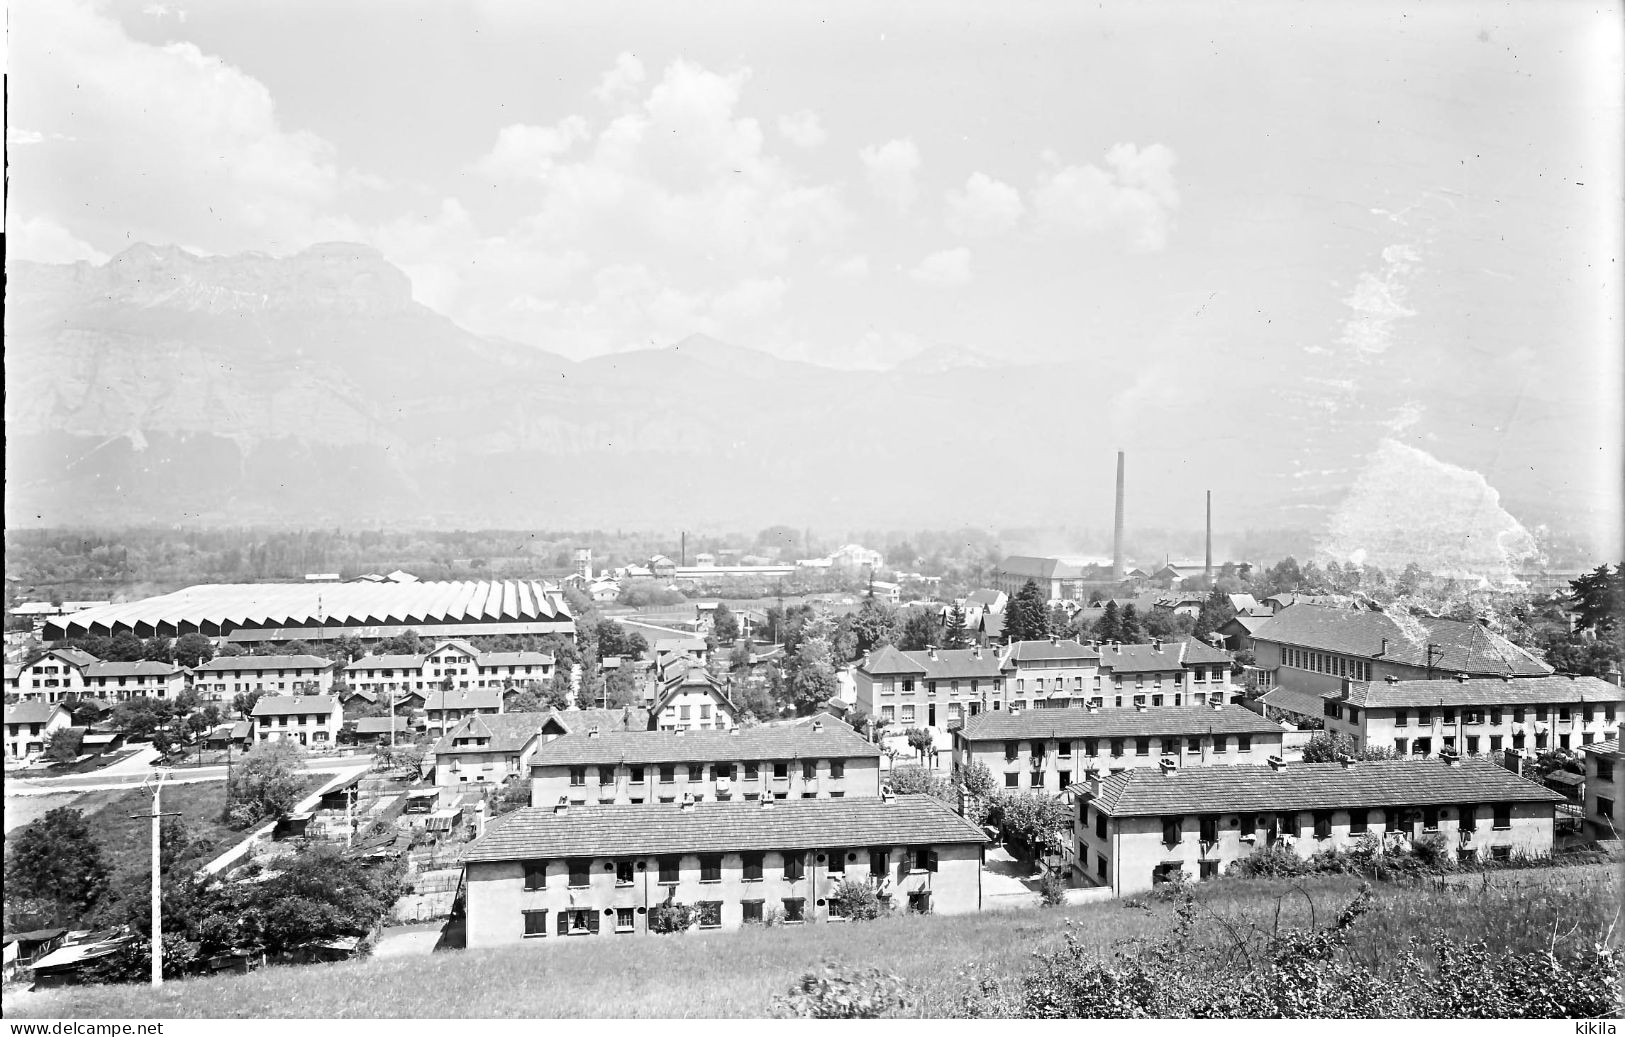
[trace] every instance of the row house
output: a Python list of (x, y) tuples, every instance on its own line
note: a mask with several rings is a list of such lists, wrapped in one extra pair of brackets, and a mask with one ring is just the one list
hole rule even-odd
[(1016, 710), (980, 714), (953, 732), (954, 765), (984, 764), (1005, 789), (1063, 794), (1090, 767), (1112, 770), (1152, 765), (1169, 758), (1184, 766), (1258, 764), (1282, 753), (1284, 734), (1283, 726), (1239, 705), (1220, 705), (1127, 709)]
[(1374, 842), (1407, 845), (1427, 836), (1442, 839), (1462, 859), (1508, 860), (1552, 852), (1556, 805), (1563, 797), (1492, 763), (1445, 754), (1439, 759), (1289, 765), (1277, 758), (1266, 766), (1183, 768), (1173, 761), (1107, 775), (1095, 768), (1072, 791), (1075, 799), (1073, 873), (1075, 879), (1110, 888), (1116, 896), (1141, 892), (1167, 880), (1217, 878), (1234, 862), (1264, 847), (1279, 846), (1302, 856)]
[(22, 700), (55, 703), (66, 701), (86, 693), (84, 674), (87, 667), (99, 659), (89, 653), (78, 649), (53, 649), (21, 665), (15, 676), (16, 686), (14, 690)]
[(290, 739), (308, 747), (330, 747), (336, 744), (343, 721), (342, 709), (336, 697), (325, 695), (265, 695), (257, 700), (251, 715), (252, 731), (251, 740), (255, 745), (279, 739)]
[(1229, 653), (1192, 638), (1177, 641), (1154, 640), (1145, 644), (1099, 644), (1101, 677), (1088, 704), (1106, 707), (1205, 705), (1238, 702), (1242, 691), (1230, 681), (1230, 671), (1233, 661)]
[(1464, 674), (1450, 679), (1420, 680), (1345, 680), (1341, 688), (1321, 695), (1321, 713), (1326, 730), (1352, 738), (1360, 746), (1392, 747), (1398, 754), (1425, 756), (1447, 750), (1470, 756), (1501, 753), (1508, 748), (1534, 753), (1551, 749), (1575, 750), (1617, 736), (1619, 716), (1625, 695), (1620, 687), (1595, 677), (1558, 675), (1537, 677), (1471, 678)]
[(68, 711), (59, 705), (35, 700), (27, 700), (4, 706), (4, 738), (6, 759), (19, 761), (42, 754), (50, 736), (58, 730), (71, 726), (72, 722)]
[(1584, 748), (1586, 774), (1584, 806), (1584, 817), (1591, 838), (1597, 840), (1620, 840), (1625, 832), (1625, 768), (1622, 763), (1619, 739), (1615, 736), (1605, 741), (1593, 743)]
[(680, 661), (666, 670), (666, 677), (656, 686), (649, 710), (659, 731), (725, 731), (738, 726), (738, 711), (723, 685), (702, 666), (690, 661)]
[(979, 647), (966, 649), (936, 649), (905, 653), (888, 644), (871, 653), (853, 671), (856, 706), (883, 724), (936, 727), (1001, 706), (1003, 675), (997, 651)]
[(679, 802), (685, 795), (696, 800), (863, 798), (880, 794), (880, 749), (842, 724), (816, 722), (807, 726), (759, 726), (718, 731), (635, 732), (591, 729), (546, 741), (530, 764), (533, 806), (556, 804), (561, 797), (577, 804)]
[(276, 695), (327, 694), (331, 692), (340, 663), (314, 655), (298, 654), (294, 655), (276, 655), (218, 656), (195, 667), (192, 672), (193, 687), (203, 698), (226, 701), (241, 693), (257, 692)]
[(1020, 710), (1030, 706), (1042, 709), (1083, 705), (1101, 691), (1101, 653), (1097, 648), (1073, 640), (1053, 639), (1015, 642), (1006, 649), (1000, 661), (1009, 708)]
[(149, 661), (117, 662), (95, 661), (86, 666), (83, 672), (83, 680), (87, 695), (110, 701), (123, 701), (139, 697), (174, 698), (179, 696), (185, 685), (186, 671), (174, 663)]
[(470, 716), (456, 724), (434, 746), (434, 781), (439, 790), (440, 807), (451, 807), (464, 791), (484, 792), (489, 786), (511, 780), (524, 780), (529, 777), (532, 760), (548, 729), (563, 731), (554, 713), (518, 713)]
[(424, 693), (448, 687), (458, 690), (507, 687), (551, 680), (556, 666), (555, 656), (539, 652), (480, 652), (464, 639), (440, 641), (430, 650), (415, 654), (390, 654), (362, 656), (345, 666), (343, 677), (349, 687), (379, 694)]
[(484, 715), (498, 715), (505, 712), (505, 700), (500, 688), (468, 688), (455, 690), (438, 690), (427, 693), (424, 704), (427, 730), (437, 733), (443, 733), (469, 717)]
[(566, 801), (552, 807), (526, 807), (497, 820), (463, 855), (467, 943), (471, 949), (519, 942), (648, 933), (648, 913), (666, 901), (697, 907), (699, 930), (733, 930), (752, 923), (835, 924), (845, 921), (834, 895), (844, 881), (869, 883), (900, 909), (948, 914), (980, 911), (984, 833), (931, 796), (888, 796), (862, 799), (678, 803), (579, 807)]
[(1368, 682), (1428, 680), (1465, 674), (1470, 678), (1535, 677), (1550, 675), (1554, 669), (1478, 623), (1408, 615), (1395, 616), (1367, 608), (1343, 608), (1295, 602), (1250, 632), (1258, 687), (1269, 705), (1312, 719), (1321, 717), (1322, 696), (1339, 691), (1345, 679)]

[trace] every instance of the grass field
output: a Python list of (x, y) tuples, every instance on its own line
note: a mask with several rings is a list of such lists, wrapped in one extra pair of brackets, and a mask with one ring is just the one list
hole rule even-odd
[[(1034, 950), (1056, 945), (1069, 922), (1085, 944), (1107, 953), (1121, 939), (1154, 936), (1169, 927), (1172, 908), (1165, 902), (1136, 907), (1113, 901), (1068, 908), (948, 917), (894, 917), (868, 923), (650, 937), (543, 940), (510, 948), (260, 971), (254, 974), (174, 982), (155, 992), (143, 986), (70, 988), (7, 996), (6, 1015), (92, 1018), (243, 1017), (764, 1017), (774, 1001), (806, 970), (829, 958), (853, 968), (875, 966), (900, 976), (921, 994), (924, 1014), (939, 1015), (978, 975), (1009, 983), (1025, 969)], [(1413, 936), (1429, 937), (1436, 928), (1449, 940), (1483, 940), (1510, 950), (1599, 941), (1618, 913), (1620, 881), (1609, 868), (1496, 875), (1487, 883), (1427, 888), (1379, 886), (1375, 910), (1360, 921), (1354, 954), (1382, 969)], [(1204, 912), (1268, 926), (1329, 922), (1352, 896), (1359, 883), (1337, 876), (1300, 881), (1217, 880), (1197, 887)], [(1202, 938), (1220, 939), (1217, 921), (1197, 926)]]

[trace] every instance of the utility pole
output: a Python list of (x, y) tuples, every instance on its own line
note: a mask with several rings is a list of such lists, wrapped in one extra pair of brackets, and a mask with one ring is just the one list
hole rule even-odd
[(346, 816), (345, 820), (346, 834), (346, 849), (353, 847), (353, 837), (355, 829), (353, 818), (353, 809), (356, 796), (357, 787), (353, 785), (346, 791)]
[(132, 819), (151, 818), (151, 895), (150, 914), (151, 986), (156, 989), (162, 986), (163, 978), (161, 870), (160, 865), (161, 821), (164, 816), (179, 816), (179, 812), (164, 813), (161, 809), (161, 790), (163, 781), (169, 776), (169, 772), (161, 770), (154, 772), (152, 812), (144, 815), (130, 815)]

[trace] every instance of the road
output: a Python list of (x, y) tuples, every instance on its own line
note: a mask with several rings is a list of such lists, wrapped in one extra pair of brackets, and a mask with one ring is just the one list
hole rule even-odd
[[(119, 766), (93, 773), (54, 778), (24, 778), (9, 776), (5, 779), (4, 792), (6, 796), (48, 795), (69, 792), (99, 791), (141, 786), (154, 772), (149, 757), (138, 769), (127, 768), (123, 760)], [(167, 782), (175, 784), (226, 780), (228, 770), (226, 765), (198, 767), (171, 768)], [(301, 769), (305, 773), (331, 773), (356, 767), (363, 763), (370, 767), (370, 762), (357, 757), (339, 757), (308, 759)]]

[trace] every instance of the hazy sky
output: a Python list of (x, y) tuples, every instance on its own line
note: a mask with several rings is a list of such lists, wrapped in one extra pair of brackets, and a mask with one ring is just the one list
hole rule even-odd
[[(728, 341), (839, 366), (882, 367), (921, 349), (954, 344), (1016, 361), (1143, 357), (1137, 377), (1111, 386), (1062, 386), (1032, 406), (1085, 425), (1094, 405), (1155, 417), (1222, 402), (1266, 429), (1270, 413), (1344, 407), (1399, 435), (1425, 421), (1484, 422), (1486, 452), (1514, 470), (1560, 455), (1580, 492), (1614, 513), (1620, 420), (1621, 35), (1615, 3), (1401, 4), (542, 4), (529, 2), (101, 4), (21, 0), (11, 5), (11, 255), (42, 260), (100, 259), (139, 239), (210, 252), (289, 252), (327, 238), (369, 241), (411, 274), (419, 299), (468, 326), (579, 358), (707, 332)], [(1446, 459), (1489, 471), (1482, 456)]]

